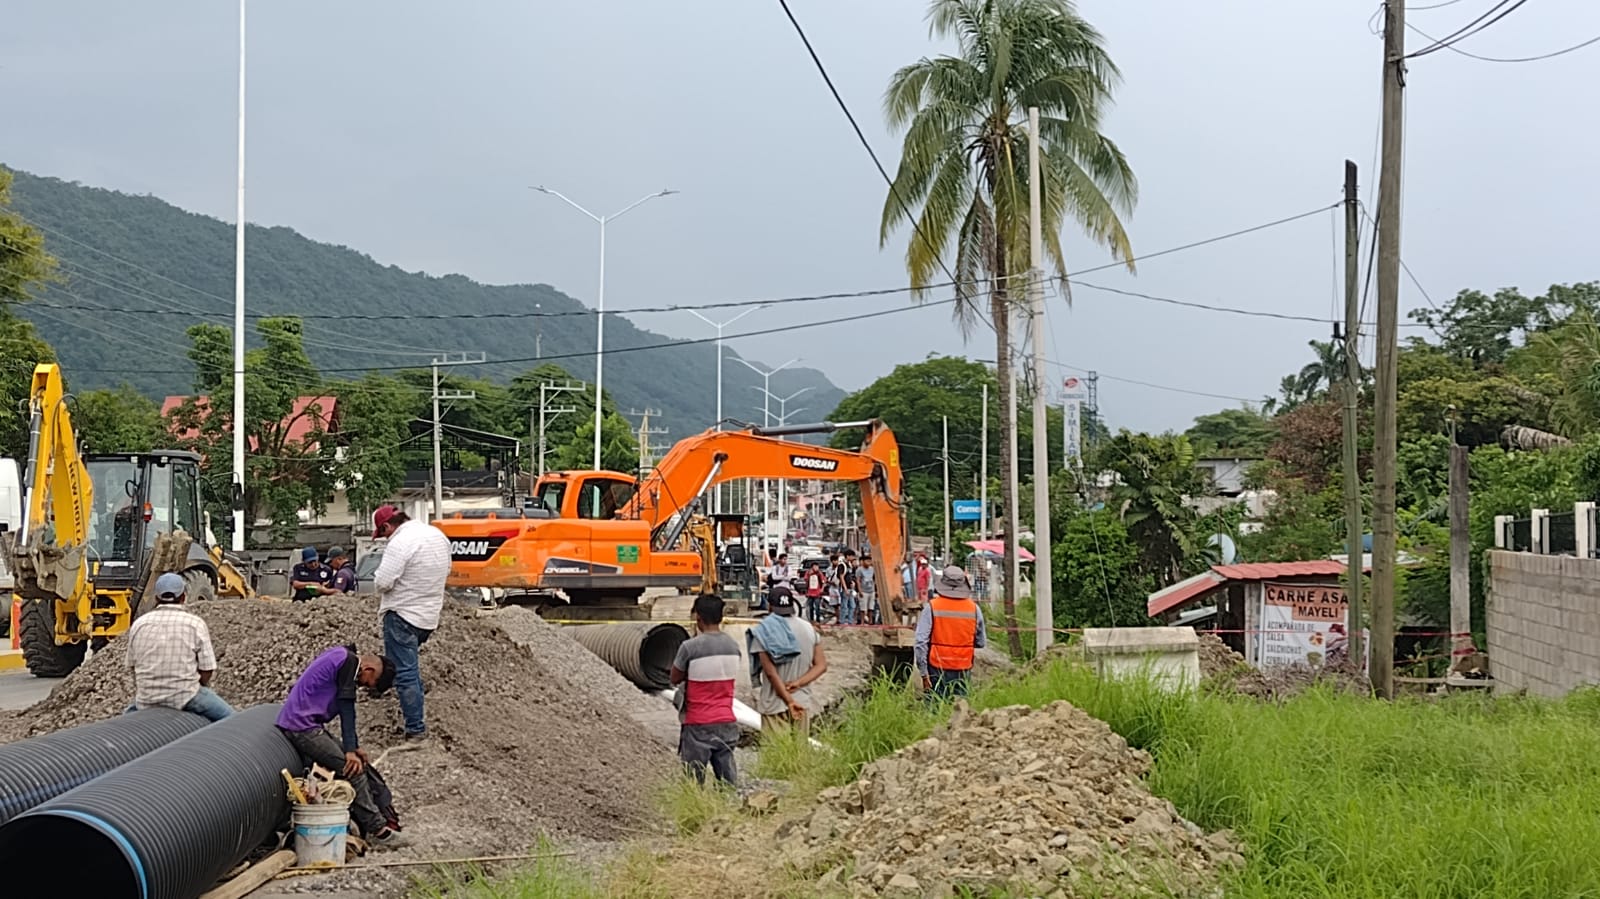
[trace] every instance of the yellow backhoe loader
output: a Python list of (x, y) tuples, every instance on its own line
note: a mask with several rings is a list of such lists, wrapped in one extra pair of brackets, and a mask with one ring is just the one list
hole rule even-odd
[(219, 595), (254, 596), (245, 576), (216, 548), (205, 545), (199, 473), (200, 457), (190, 451), (164, 450), (145, 453), (81, 454), (72, 425), (60, 367), (52, 363), (35, 367), (29, 395), (29, 450), (23, 482), (24, 512), (20, 528), (0, 534), (0, 549), (10, 562), (19, 610), (19, 639), (28, 668), (37, 676), (62, 677), (81, 663), (88, 645), (124, 634), (138, 612), (158, 538), (181, 530), (193, 539), (173, 566), (189, 582), (189, 600), (209, 599)]

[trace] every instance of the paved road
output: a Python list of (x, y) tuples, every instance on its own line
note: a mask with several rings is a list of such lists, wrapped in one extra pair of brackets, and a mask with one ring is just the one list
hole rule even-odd
[(59, 680), (34, 677), (25, 670), (9, 670), (0, 673), (0, 710), (17, 710), (27, 708), (45, 697)]

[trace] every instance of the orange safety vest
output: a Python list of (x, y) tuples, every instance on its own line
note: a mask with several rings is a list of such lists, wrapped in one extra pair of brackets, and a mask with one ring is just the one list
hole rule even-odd
[(971, 600), (935, 595), (928, 604), (927, 610), (932, 616), (928, 661), (930, 667), (946, 670), (966, 671), (972, 669), (975, 649), (974, 645), (977, 629), (979, 612), (977, 604)]

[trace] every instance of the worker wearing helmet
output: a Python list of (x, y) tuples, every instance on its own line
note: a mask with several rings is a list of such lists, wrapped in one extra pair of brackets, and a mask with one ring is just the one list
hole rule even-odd
[(976, 649), (986, 647), (986, 628), (981, 608), (973, 598), (965, 573), (958, 565), (945, 567), (933, 585), (934, 594), (918, 619), (915, 635), (914, 657), (926, 695), (938, 699), (948, 699), (966, 695)]

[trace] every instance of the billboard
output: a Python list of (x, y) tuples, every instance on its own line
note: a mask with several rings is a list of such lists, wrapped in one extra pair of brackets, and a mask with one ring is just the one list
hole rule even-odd
[(1290, 665), (1319, 666), (1325, 664), (1341, 665), (1348, 662), (1348, 598), (1343, 587), (1336, 584), (1282, 584), (1269, 582), (1262, 585), (1262, 601), (1257, 634), (1259, 666)]
[(1088, 396), (1087, 385), (1083, 380), (1075, 377), (1066, 377), (1063, 382), (1064, 410), (1063, 422), (1064, 432), (1064, 467), (1081, 470), (1082, 466), (1081, 436), (1082, 432), (1082, 407)]
[(982, 503), (979, 499), (952, 500), (952, 521), (979, 521), (982, 516)]

